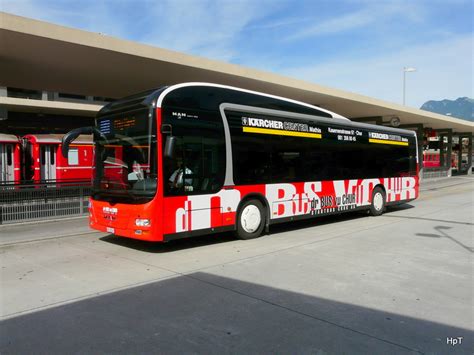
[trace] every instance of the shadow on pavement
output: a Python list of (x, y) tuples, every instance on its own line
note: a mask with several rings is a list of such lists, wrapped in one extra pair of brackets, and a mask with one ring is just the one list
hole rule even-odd
[(393, 216), (387, 216), (389, 217), (398, 218), (409, 219), (425, 221), (429, 221), (446, 223), (455, 224), (465, 225), (469, 225), (474, 226), (474, 223), (464, 222), (455, 221), (451, 220), (444, 220), (428, 218), (413, 216), (404, 216), (397, 215)]
[[(237, 239), (232, 232), (225, 232), (175, 240), (165, 243), (150, 242), (109, 235), (99, 238), (102, 241), (134, 249), (145, 252), (156, 253), (165, 253), (208, 245), (217, 244), (234, 241)], [(276, 224), (270, 227), (270, 235), (282, 233), (339, 222), (342, 221), (354, 220), (368, 216), (364, 210), (359, 212), (352, 212), (336, 215), (319, 217), (296, 221)]]
[(474, 248), (468, 246), (458, 240), (454, 237), (447, 233), (446, 231), (447, 231), (453, 228), (452, 227), (446, 226), (437, 226), (433, 228), (438, 232), (437, 234), (421, 233), (416, 233), (416, 236), (426, 237), (433, 238), (446, 238), (450, 240), (458, 245), (471, 253), (474, 253)]
[(414, 208), (416, 207), (412, 205), (407, 203), (402, 204), (392, 206), (388, 206), (384, 214), (398, 211), (407, 210)]
[(150, 242), (111, 235), (99, 238), (102, 241), (145, 252), (156, 253), (166, 253), (181, 250), (209, 245), (224, 243), (235, 240), (234, 234), (226, 232), (228, 233), (219, 233), (176, 240), (165, 243), (157, 242)]
[[(180, 239), (164, 243), (150, 242), (109, 235), (99, 238), (102, 241), (145, 252), (156, 253), (165, 253), (192, 248), (235, 241), (237, 239), (232, 232), (227, 232)], [(318, 217), (295, 221), (275, 224), (270, 227), (270, 235), (300, 230), (307, 228), (315, 227), (338, 222), (354, 220), (361, 218), (368, 218), (367, 211), (358, 211), (326, 216)], [(407, 204), (392, 206), (387, 210), (387, 214), (400, 210), (404, 210), (412, 208), (414, 206)]]
[[(472, 331), (447, 325), (397, 314), (269, 287), (205, 273), (199, 272), (91, 298), (73, 303), (4, 320), (1, 324), (0, 353), (5, 354), (34, 354), (156, 353), (177, 354), (192, 353), (215, 354), (241, 353), (346, 354), (454, 353), (459, 354), (470, 353), (474, 347)], [(447, 344), (447, 337), (463, 337), (462, 344), (454, 346)], [(418, 307), (421, 301), (413, 299), (412, 308)], [(307, 282), (317, 282), (313, 279)]]

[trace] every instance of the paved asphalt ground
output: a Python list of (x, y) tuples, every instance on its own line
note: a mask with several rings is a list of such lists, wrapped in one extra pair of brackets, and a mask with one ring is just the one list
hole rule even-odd
[[(403, 354), (407, 353), (470, 354), (474, 353), (473, 298), (473, 213), (474, 179), (465, 176), (423, 185), (420, 199), (394, 209), (379, 217), (350, 214), (276, 226), (271, 229), (271, 234), (252, 241), (235, 240), (230, 234), (208, 236), (160, 245), (130, 240), (88, 231), (84, 219), (0, 227), (1, 295), (0, 354), (92, 354), (96, 353), (235, 354)], [(457, 345), (447, 344), (448, 340), (457, 341)]]

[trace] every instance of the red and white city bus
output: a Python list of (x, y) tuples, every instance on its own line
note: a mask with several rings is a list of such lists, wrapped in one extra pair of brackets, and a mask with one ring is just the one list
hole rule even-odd
[(20, 141), (18, 137), (14, 135), (0, 133), (0, 184), (9, 184), (21, 181), (20, 180), (20, 158), (20, 149), (21, 151)]
[(50, 134), (31, 134), (23, 136), (24, 146), (24, 177), (25, 181), (31, 181), (35, 183), (58, 182), (71, 182), (90, 181), (92, 177), (93, 155), (93, 145), (92, 136), (83, 135), (79, 137), (70, 145), (68, 153), (66, 157), (61, 154), (61, 141), (62, 135)]
[[(63, 149), (67, 152), (68, 145), (78, 134), (93, 133), (96, 152), (95, 174), (90, 202), (90, 227), (121, 236), (151, 241), (167, 241), (185, 237), (233, 230), (242, 240), (258, 237), (274, 223), (358, 210), (369, 210), (372, 215), (381, 215), (385, 206), (403, 203), (417, 198), (419, 189), (416, 133), (410, 131), (353, 122), (339, 115), (315, 106), (276, 96), (220, 85), (204, 83), (184, 83), (142, 93), (108, 104), (98, 113), (96, 126), (73, 130), (63, 138)], [(123, 174), (109, 173), (110, 167), (121, 167)], [(116, 153), (119, 148), (123, 151), (119, 158)]]

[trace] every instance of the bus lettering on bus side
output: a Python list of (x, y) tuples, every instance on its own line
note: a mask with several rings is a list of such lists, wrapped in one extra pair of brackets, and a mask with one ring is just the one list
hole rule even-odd
[(389, 135), (387, 134), (373, 132), (369, 132), (370, 139), (371, 138), (376, 139), (387, 140), (389, 139)]
[(277, 129), (283, 129), (283, 122), (274, 120), (262, 119), (247, 117), (243, 117), (243, 118), (242, 122), (247, 125), (250, 126), (255, 127), (259, 127)]
[(343, 198), (343, 196), (353, 195), (355, 200), (351, 203), (356, 204), (356, 199), (358, 180), (341, 180), (337, 181), (333, 181), (335, 193), (337, 198), (342, 202)]
[(271, 217), (278, 217), (276, 218), (293, 216), (291, 203), (293, 199), (297, 192), (295, 186), (292, 184), (282, 183), (284, 184), (274, 184), (266, 185), (266, 189), (265, 193), (273, 212)]

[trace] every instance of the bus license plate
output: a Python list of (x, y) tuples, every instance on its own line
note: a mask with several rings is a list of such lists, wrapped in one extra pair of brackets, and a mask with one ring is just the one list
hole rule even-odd
[(115, 229), (111, 227), (106, 227), (106, 231), (109, 233), (115, 233)]

